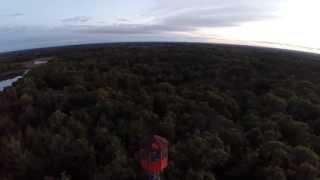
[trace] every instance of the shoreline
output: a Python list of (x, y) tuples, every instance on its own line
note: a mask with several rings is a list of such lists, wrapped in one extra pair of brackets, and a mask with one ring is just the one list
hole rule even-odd
[(33, 60), (20, 63), (21, 67), (19, 69), (13, 70), (8, 72), (0, 73), (0, 92), (1, 92), (6, 88), (11, 86), (20, 79), (24, 77), (31, 69), (48, 63), (52, 58), (53, 57), (44, 57), (46, 58), (41, 58), (33, 59)]
[(0, 81), (4, 81), (15, 77), (18, 76), (22, 76), (25, 72), (29, 70), (30, 69), (20, 69), (18, 70), (17, 70), (9, 72), (1, 73), (0, 76)]

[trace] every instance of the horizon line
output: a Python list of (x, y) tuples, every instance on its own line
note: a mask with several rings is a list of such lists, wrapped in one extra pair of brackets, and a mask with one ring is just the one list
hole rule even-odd
[(184, 44), (182, 43), (193, 44), (200, 44), (217, 45), (238, 46), (256, 48), (264, 48), (278, 50), (282, 50), (294, 52), (308, 53), (313, 54), (320, 55), (320, 48), (313, 48), (304, 46), (294, 45), (282, 43), (263, 41), (238, 41), (234, 40), (226, 41), (225, 39), (225, 42), (217, 42), (211, 41), (213, 42), (197, 41), (125, 41), (93, 42), (73, 43), (62, 45), (57, 45), (37, 47), (27, 48), (20, 48), (13, 50), (7, 50), (1, 51), (0, 49), (0, 55), (13, 53), (17, 53), (25, 51), (29, 51), (45, 49), (56, 48), (60, 48), (76, 46), (96, 45), (111, 44), (124, 44), (145, 43), (169, 43), (167, 44), (174, 43), (179, 43)]

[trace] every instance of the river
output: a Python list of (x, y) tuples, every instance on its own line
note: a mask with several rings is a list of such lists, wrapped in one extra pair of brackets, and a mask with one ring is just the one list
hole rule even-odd
[(28, 62), (24, 63), (24, 67), (28, 69), (28, 70), (26, 70), (24, 74), (19, 76), (17, 76), (13, 78), (0, 81), (0, 92), (1, 92), (6, 88), (11, 86), (25, 75), (29, 72), (29, 70), (35, 67), (45, 64), (46, 64), (53, 58), (51, 57), (43, 57), (45, 58), (41, 58), (35, 59), (30, 62)]
[(17, 81), (23, 77), (24, 76), (16, 76), (16, 77), (9, 79), (1, 81), (0, 82), (0, 92), (4, 90), (4, 89), (13, 85), (13, 83), (17, 82)]

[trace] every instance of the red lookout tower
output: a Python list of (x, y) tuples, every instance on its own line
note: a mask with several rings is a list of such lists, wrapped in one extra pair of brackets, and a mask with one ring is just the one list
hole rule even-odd
[(152, 135), (152, 136), (145, 138), (140, 144), (139, 157), (139, 161), (142, 167), (145, 171), (148, 177), (148, 180), (160, 180), (160, 174), (168, 165), (168, 145), (169, 145), (168, 141), (164, 138), (157, 135)]

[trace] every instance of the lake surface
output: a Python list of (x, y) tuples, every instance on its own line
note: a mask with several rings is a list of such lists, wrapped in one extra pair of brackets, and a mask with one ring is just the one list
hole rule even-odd
[(16, 82), (24, 76), (16, 76), (16, 77), (9, 79), (1, 81), (0, 82), (0, 91), (2, 91), (6, 88), (12, 86), (12, 84)]

